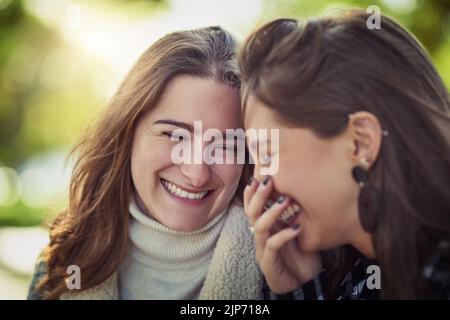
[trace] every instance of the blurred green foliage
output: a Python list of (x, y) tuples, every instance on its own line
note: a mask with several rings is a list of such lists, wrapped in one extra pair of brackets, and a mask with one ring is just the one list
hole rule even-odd
[(306, 18), (331, 13), (344, 8), (358, 8), (365, 9), (372, 5), (376, 5), (380, 8), (381, 12), (393, 18), (414, 34), (417, 39), (421, 42), (431, 56), (437, 68), (445, 82), (448, 88), (450, 88), (450, 0), (343, 0), (339, 1), (321, 0), (308, 1), (280, 0), (275, 1), (265, 0), (268, 7), (267, 12), (275, 12), (277, 16), (284, 16), (296, 18)]
[(0, 226), (25, 226), (42, 225), (45, 220), (49, 215), (48, 209), (43, 207), (31, 208), (22, 201), (18, 201), (13, 206), (0, 208)]
[(0, 164), (16, 168), (32, 155), (44, 152), (71, 142), (71, 135), (76, 134), (92, 109), (95, 101), (94, 84), (89, 81), (89, 66), (83, 62), (83, 58), (74, 56), (70, 49), (65, 46), (58, 34), (25, 12), (21, 1), (13, 1), (10, 5), (0, 11), (0, 75), (2, 80), (0, 84)]

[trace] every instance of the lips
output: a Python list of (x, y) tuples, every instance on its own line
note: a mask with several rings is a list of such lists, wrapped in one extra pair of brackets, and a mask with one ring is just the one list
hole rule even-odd
[(211, 191), (211, 190), (202, 191), (198, 192), (193, 192), (189, 190), (187, 190), (164, 179), (160, 179), (162, 184), (169, 193), (179, 198), (189, 200), (197, 201), (202, 200), (208, 196)]

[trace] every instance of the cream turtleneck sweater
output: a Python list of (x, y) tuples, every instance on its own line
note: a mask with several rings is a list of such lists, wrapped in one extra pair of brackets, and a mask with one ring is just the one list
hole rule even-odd
[(227, 210), (225, 209), (200, 229), (190, 232), (180, 231), (171, 229), (146, 215), (139, 209), (136, 203), (132, 201), (129, 208), (130, 214), (130, 249), (119, 269), (118, 277), (119, 293), (121, 299), (197, 299), (201, 291), (216, 244), (224, 224)]
[[(223, 299), (262, 299), (262, 276), (256, 262), (253, 236), (249, 231), (248, 221), (241, 205), (232, 202), (225, 211), (218, 215), (200, 230), (186, 233), (170, 230), (145, 215), (132, 203), (129, 210), (131, 214), (130, 236), (131, 248), (120, 267), (99, 284), (89, 288), (83, 288), (83, 274), (81, 278), (82, 290), (68, 290), (59, 297), (63, 300), (71, 299), (82, 300), (92, 299), (99, 300), (140, 298), (169, 299), (176, 298)], [(151, 258), (149, 252), (159, 259)]]

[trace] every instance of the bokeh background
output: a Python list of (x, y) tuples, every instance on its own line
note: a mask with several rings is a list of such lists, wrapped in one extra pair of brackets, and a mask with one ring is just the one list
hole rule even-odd
[(81, 131), (104, 106), (138, 56), (156, 39), (171, 31), (219, 24), (229, 30), (240, 40), (258, 25), (278, 17), (303, 18), (330, 13), (340, 8), (357, 7), (365, 9), (370, 5), (378, 5), (382, 12), (395, 18), (412, 32), (426, 47), (447, 85), (450, 89), (450, 0), (355, 0), (339, 1), (317, 0), (226, 0), (220, 1), (199, 0), (0, 0), (0, 299), (25, 299), (36, 256), (48, 240), (46, 225), (66, 203), (72, 162), (65, 157), (77, 140)]

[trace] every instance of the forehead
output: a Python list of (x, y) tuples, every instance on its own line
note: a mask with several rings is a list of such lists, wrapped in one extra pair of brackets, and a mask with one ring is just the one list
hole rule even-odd
[(249, 95), (246, 105), (244, 117), (244, 124), (246, 129), (251, 128), (278, 129), (283, 127), (283, 124), (278, 121), (274, 112), (266, 105), (253, 95)]
[(237, 128), (242, 127), (242, 123), (239, 94), (236, 90), (225, 84), (218, 82), (211, 78), (204, 78), (182, 75), (184, 76), (178, 76), (171, 80), (166, 87), (158, 103), (148, 115), (151, 121), (163, 118), (167, 118), (190, 123), (201, 120), (204, 128), (216, 128), (222, 130), (229, 128)]

